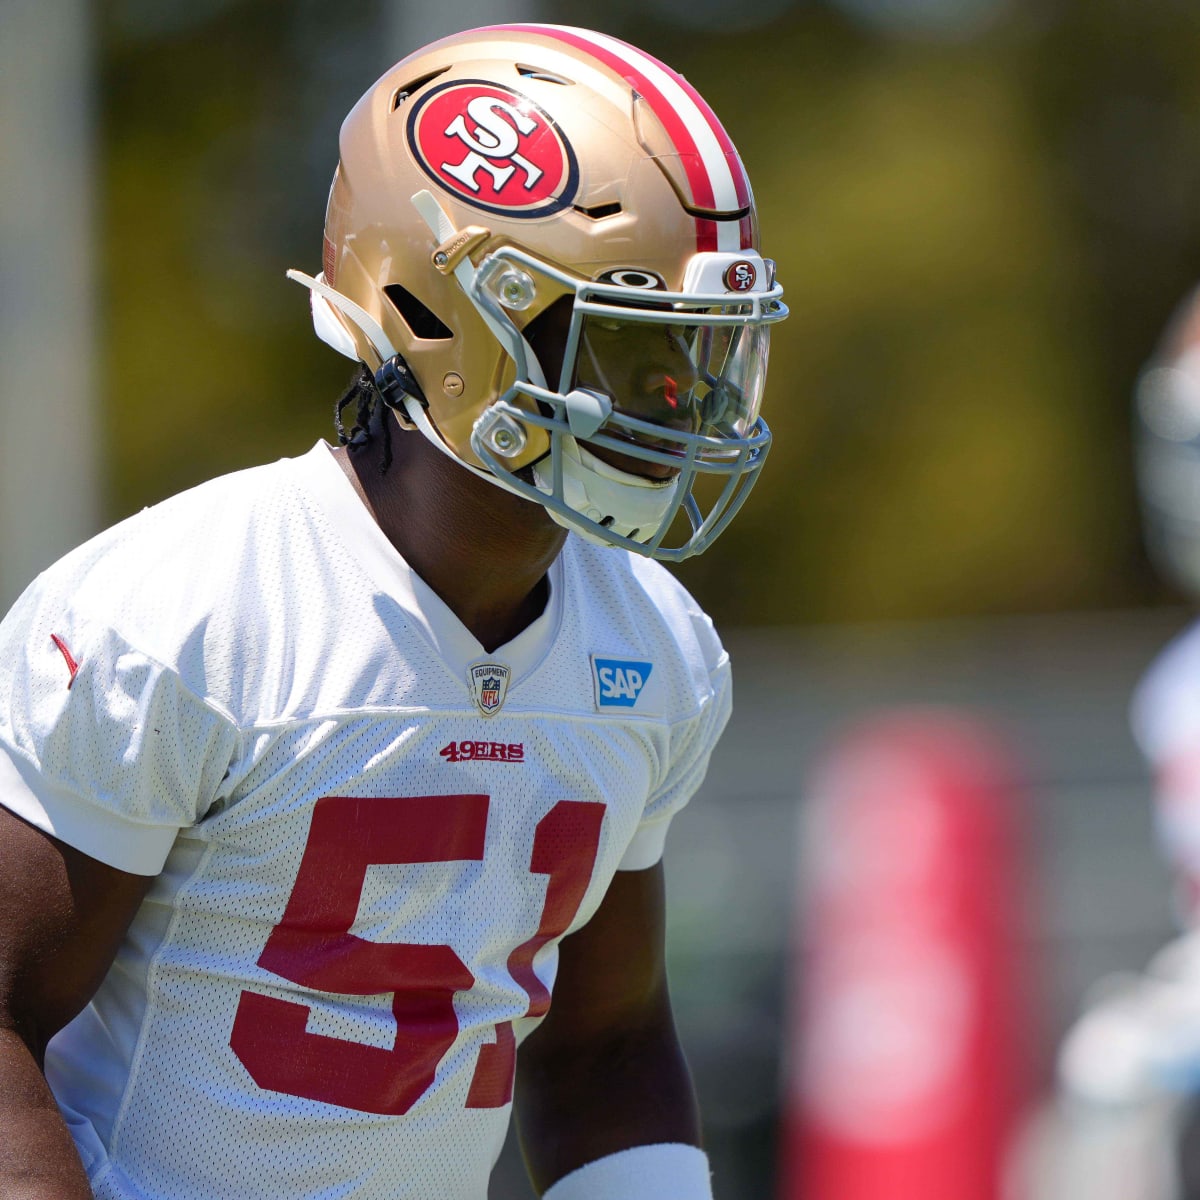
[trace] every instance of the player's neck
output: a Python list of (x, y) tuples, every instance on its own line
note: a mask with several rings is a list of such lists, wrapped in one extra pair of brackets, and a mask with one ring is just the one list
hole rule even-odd
[(351, 452), (339, 449), (338, 459), (382, 530), (413, 570), (430, 586), (488, 652), (511, 640), (542, 613), (549, 595), (546, 574), (564, 542), (566, 532), (552, 522), (544, 509), (472, 475), (430, 444), (419, 433), (392, 429), (393, 463), (381, 474), (382, 438), (378, 433), (369, 444)]

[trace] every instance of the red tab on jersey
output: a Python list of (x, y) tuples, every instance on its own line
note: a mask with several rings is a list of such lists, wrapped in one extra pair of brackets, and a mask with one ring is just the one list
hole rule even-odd
[(74, 657), (63, 639), (56, 634), (51, 634), (51, 639), (62, 655), (69, 671), (68, 689), (72, 686), (79, 668), (79, 663)]
[(524, 762), (524, 743), (502, 743), (487, 741), (452, 741), (440, 750), (439, 754), (450, 762), (471, 761)]

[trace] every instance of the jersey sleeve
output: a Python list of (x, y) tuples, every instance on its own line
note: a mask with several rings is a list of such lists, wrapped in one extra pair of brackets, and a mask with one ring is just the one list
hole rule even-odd
[(732, 701), (732, 683), (729, 657), (722, 651), (709, 677), (711, 688), (701, 700), (699, 710), (671, 727), (667, 765), (659, 785), (649, 798), (642, 820), (619, 865), (620, 870), (642, 870), (654, 865), (662, 857), (667, 833), (672, 818), (690, 800), (704, 780), (712, 752), (730, 716)]
[(150, 875), (159, 873), (179, 829), (197, 823), (215, 798), (236, 747), (237, 731), (233, 721), (185, 687), (178, 673), (129, 644), (112, 627), (88, 621), (34, 583), (0, 626), (0, 803), (24, 819), (96, 859), (127, 872)]

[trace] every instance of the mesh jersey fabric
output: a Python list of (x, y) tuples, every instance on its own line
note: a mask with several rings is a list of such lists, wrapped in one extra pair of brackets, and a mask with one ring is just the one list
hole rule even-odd
[[(95, 999), (50, 1045), (45, 1068), (99, 1200), (303, 1197), (482, 1200), (509, 1121), (513, 1048), (545, 1012), (557, 965), (557, 942), (595, 912), (615, 872), (657, 862), (669, 820), (698, 787), (730, 708), (730, 664), (705, 614), (659, 564), (569, 537), (551, 572), (551, 601), (537, 623), (489, 656), (402, 560), (367, 513), (324, 442), (305, 455), (217, 479), (137, 514), (68, 555), (32, 584), (0, 627), (0, 803), (111, 866), (157, 876)], [(466, 669), (482, 658), (512, 671), (501, 709), (487, 718), (474, 706)], [(637, 665), (639, 684), (606, 700), (598, 663)]]

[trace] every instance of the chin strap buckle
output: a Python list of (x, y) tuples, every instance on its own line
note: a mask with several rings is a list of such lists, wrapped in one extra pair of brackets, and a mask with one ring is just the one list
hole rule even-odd
[(399, 354), (394, 354), (383, 362), (374, 375), (375, 386), (384, 404), (397, 413), (403, 424), (412, 425), (404, 403), (405, 397), (413, 397), (424, 409), (428, 406), (420, 386), (408, 365)]

